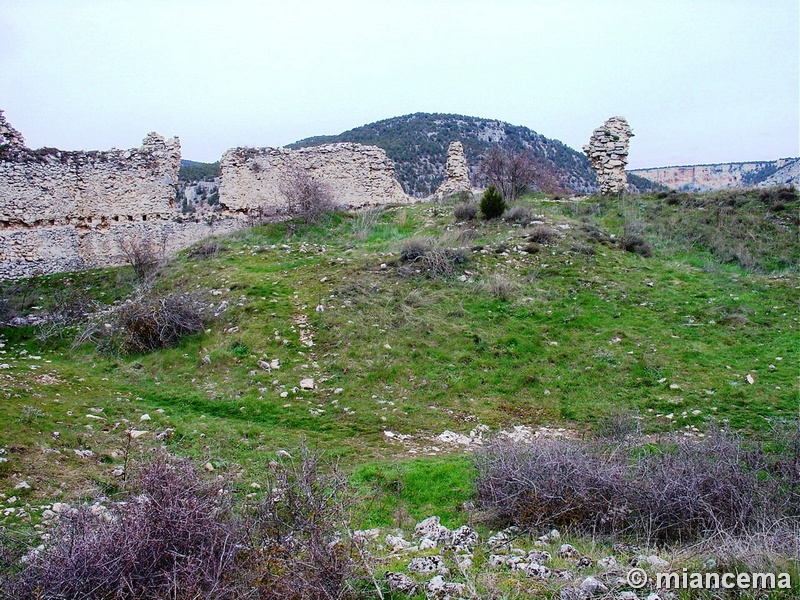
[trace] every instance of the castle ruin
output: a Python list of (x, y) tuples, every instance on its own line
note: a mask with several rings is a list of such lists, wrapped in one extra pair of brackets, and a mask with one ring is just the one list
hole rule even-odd
[(434, 194), (434, 198), (439, 200), (466, 192), (471, 193), (473, 190), (469, 177), (469, 172), (466, 157), (462, 143), (458, 141), (450, 142), (447, 153), (446, 170), (446, 179)]
[(295, 169), (304, 169), (327, 185), (336, 204), (346, 209), (411, 201), (395, 177), (393, 164), (382, 149), (355, 144), (335, 144), (298, 150), (234, 148), (222, 155), (219, 209), (198, 215), (182, 214), (178, 182), (181, 153), (179, 138), (166, 139), (155, 133), (148, 134), (139, 149), (99, 151), (65, 151), (49, 148), (33, 150), (26, 146), (22, 135), (7, 123), (0, 110), (0, 280), (126, 264), (122, 242), (134, 238), (151, 240), (170, 254), (210, 236), (245, 228), (253, 223), (253, 215), (286, 215), (286, 200), (280, 192), (281, 181)]
[(616, 116), (605, 121), (604, 125), (594, 130), (588, 145), (583, 146), (583, 150), (589, 159), (597, 177), (601, 194), (620, 194), (628, 189), (628, 183), (625, 167), (627, 163), (629, 140), (634, 135), (625, 118), (620, 116)]

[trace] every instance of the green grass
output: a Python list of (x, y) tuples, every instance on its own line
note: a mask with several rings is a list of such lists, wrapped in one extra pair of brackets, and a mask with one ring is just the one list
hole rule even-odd
[[(389, 208), (364, 215), (336, 214), (320, 225), (269, 224), (221, 239), (222, 250), (211, 259), (188, 259), (186, 251), (162, 271), (155, 284), (160, 291), (200, 291), (210, 302), (229, 306), (203, 333), (184, 339), (178, 347), (140, 356), (115, 356), (70, 346), (74, 330), (41, 342), (35, 327), (1, 328), (0, 383), (0, 436), (9, 462), (0, 463), (0, 493), (20, 496), (13, 487), (24, 479), (34, 486), (27, 500), (40, 503), (55, 497), (89, 496), (119, 484), (110, 472), (125, 460), (127, 427), (148, 430), (127, 452), (135, 465), (159, 444), (245, 478), (261, 471), (279, 449), (293, 449), (304, 439), (356, 472), (356, 479), (381, 497), (364, 518), (375, 525), (434, 512), (454, 523), (468, 494), (469, 471), (463, 458), (423, 457), (445, 429), (466, 434), (480, 422), (496, 430), (514, 425), (559, 426), (584, 434), (602, 417), (621, 409), (638, 411), (649, 434), (703, 427), (710, 419), (757, 436), (773, 419), (798, 415), (798, 294), (796, 202), (774, 212), (756, 197), (745, 201), (724, 218), (760, 219), (746, 242), (745, 264), (723, 253), (738, 239), (729, 223), (716, 229), (716, 244), (706, 243), (707, 215), (717, 198), (693, 197), (678, 206), (656, 197), (557, 202), (538, 197), (522, 200), (559, 233), (557, 240), (528, 255), (525, 228), (498, 221), (471, 223), (468, 237), (458, 230), (450, 206), (423, 204)], [(133, 289), (129, 268), (36, 278), (3, 286), (3, 296), (14, 309), (56, 306), (69, 287), (108, 305)], [(438, 279), (402, 270), (398, 250), (403, 240), (427, 236), (466, 248), (468, 259), (451, 279)], [(656, 251), (652, 259), (625, 252), (612, 241), (632, 218), (643, 221)], [(515, 285), (508, 301), (497, 300), (483, 284), (497, 272)], [(298, 390), (302, 378), (316, 381), (314, 391)], [(275, 360), (282, 366), (268, 373), (258, 362)], [(405, 443), (385, 436), (385, 430), (411, 437)], [(95, 458), (79, 458), (74, 450), (92, 449)], [(304, 330), (312, 332), (314, 345), (307, 346)], [(459, 448), (440, 445), (440, 456)]]

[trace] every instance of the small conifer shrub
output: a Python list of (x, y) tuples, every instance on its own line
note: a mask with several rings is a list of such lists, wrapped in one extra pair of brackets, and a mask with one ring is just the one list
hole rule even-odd
[(483, 194), (480, 204), (480, 210), (486, 219), (494, 219), (502, 216), (506, 209), (506, 204), (500, 192), (492, 185), (490, 185)]

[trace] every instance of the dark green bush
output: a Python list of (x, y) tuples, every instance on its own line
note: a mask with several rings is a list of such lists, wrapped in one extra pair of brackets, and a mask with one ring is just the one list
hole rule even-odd
[(484, 193), (480, 203), (480, 210), (486, 219), (494, 219), (502, 216), (506, 209), (506, 204), (500, 192), (491, 184)]

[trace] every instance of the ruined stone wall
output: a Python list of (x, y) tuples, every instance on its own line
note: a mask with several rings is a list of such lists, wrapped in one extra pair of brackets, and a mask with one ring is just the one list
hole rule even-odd
[(447, 153), (446, 170), (446, 179), (433, 195), (434, 199), (442, 199), (466, 192), (472, 192), (473, 189), (469, 177), (469, 172), (466, 157), (462, 143), (458, 141), (450, 142)]
[(208, 209), (182, 214), (181, 186), (177, 186), (181, 144), (177, 138), (167, 140), (152, 132), (138, 149), (88, 152), (70, 152), (47, 148), (34, 151), (26, 147), (22, 135), (6, 122), (0, 110), (0, 279), (119, 265), (126, 263), (120, 243), (129, 238), (145, 238), (171, 254), (207, 237), (239, 230), (252, 224), (252, 215), (285, 214), (286, 200), (280, 190), (282, 181), (296, 169), (303, 169), (327, 185), (336, 203), (344, 209), (411, 201), (395, 178), (393, 164), (382, 149), (354, 144), (336, 144), (298, 150), (235, 148), (223, 155), (218, 210)]
[(629, 125), (624, 117), (617, 116), (609, 119), (600, 127), (594, 130), (588, 144), (583, 147), (583, 151), (587, 155), (596, 174), (600, 188), (601, 194), (620, 194), (628, 188), (628, 183), (625, 168), (628, 158), (629, 139), (634, 135)]
[(148, 134), (141, 148), (92, 152), (68, 152), (49, 148), (33, 150), (26, 147), (21, 135), (8, 125), (0, 112), (0, 278), (12, 278), (121, 264), (125, 261), (119, 243), (127, 237), (145, 235), (150, 239), (163, 240), (168, 251), (174, 251), (208, 235), (211, 230), (229, 229), (222, 221), (213, 226), (199, 220), (182, 219), (175, 205), (175, 189), (180, 161), (180, 141), (176, 138), (167, 140), (155, 133)]
[(248, 212), (259, 208), (268, 212), (281, 213), (287, 209), (287, 200), (281, 191), (281, 183), (296, 169), (306, 170), (314, 179), (324, 182), (330, 191), (336, 204), (345, 209), (355, 209), (369, 206), (409, 202), (410, 198), (403, 191), (395, 176), (393, 163), (380, 148), (351, 143), (340, 143), (290, 150), (283, 148), (234, 148), (225, 152), (221, 160), (220, 203), (226, 209), (237, 212)]

